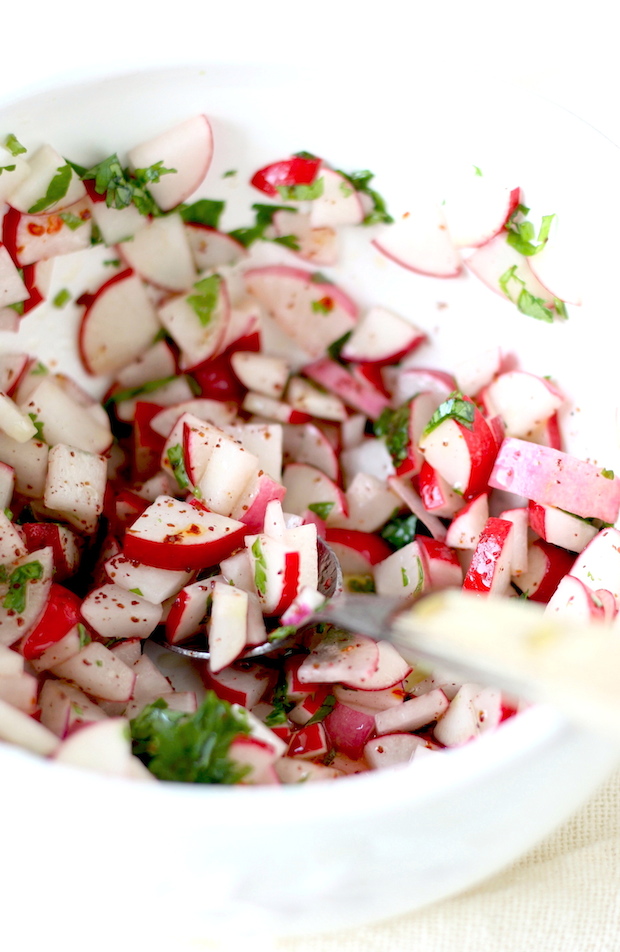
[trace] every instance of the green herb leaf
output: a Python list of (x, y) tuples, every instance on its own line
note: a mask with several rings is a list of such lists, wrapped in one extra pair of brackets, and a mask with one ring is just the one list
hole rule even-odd
[(37, 214), (42, 212), (63, 198), (67, 193), (73, 172), (72, 168), (67, 163), (57, 169), (56, 175), (52, 178), (48, 187), (46, 194), (27, 210), (29, 214)]
[(21, 615), (24, 611), (26, 606), (26, 601), (27, 585), (29, 581), (41, 579), (43, 572), (43, 567), (40, 561), (31, 561), (20, 566), (13, 570), (8, 579), (8, 590), (2, 603), (4, 608), (11, 610)]
[(270, 727), (286, 724), (288, 714), (295, 706), (296, 702), (288, 697), (288, 682), (285, 670), (281, 670), (278, 676), (277, 682), (272, 695), (271, 702), (273, 709), (267, 716), (263, 722)]
[(176, 170), (163, 168), (161, 161), (145, 169), (139, 169), (132, 175), (129, 171), (122, 168), (118, 155), (114, 153), (93, 167), (81, 172), (81, 179), (86, 180), (94, 180), (96, 193), (106, 196), (106, 206), (121, 209), (133, 204), (142, 215), (159, 215), (161, 212), (146, 187), (150, 183), (160, 181), (161, 175), (170, 173)]
[(388, 449), (396, 466), (403, 462), (408, 457), (410, 401), (395, 410), (387, 408), (383, 411), (375, 423), (373, 429), (376, 436), (384, 438)]
[(373, 206), (370, 212), (366, 214), (362, 224), (369, 225), (380, 223), (393, 223), (394, 219), (388, 212), (385, 201), (379, 193), (370, 187), (370, 183), (375, 174), (367, 170), (356, 171), (349, 173), (338, 170), (339, 174), (343, 175), (356, 191), (365, 194), (372, 200)]
[(380, 534), (385, 540), (397, 549), (403, 547), (413, 541), (415, 537), (417, 528), (417, 517), (413, 514), (409, 514), (402, 516), (395, 516), (387, 523), (383, 527)]
[(336, 703), (336, 699), (334, 695), (328, 694), (319, 708), (304, 725), (304, 727), (310, 726), (310, 725), (322, 722), (331, 712), (334, 708)]
[(4, 144), (5, 148), (14, 156), (26, 153), (27, 149), (18, 141), (14, 134), (7, 134)]
[(507, 233), (507, 242), (520, 253), (526, 256), (532, 256), (539, 253), (547, 242), (554, 215), (543, 216), (537, 237), (534, 225), (530, 222), (519, 217), (528, 213), (529, 209), (520, 204), (510, 217), (505, 226)]
[(424, 587), (424, 570), (422, 562), (420, 557), (416, 555), (416, 561), (418, 572), (418, 581), (414, 590), (413, 595), (415, 597), (419, 596), (422, 592)]
[(403, 567), (401, 567), (401, 574), (403, 588), (409, 585), (409, 578), (406, 569)]
[(434, 413), (425, 427), (422, 435), (426, 436), (446, 420), (451, 419), (464, 426), (469, 430), (473, 430), (474, 419), (475, 415), (475, 406), (471, 400), (465, 399), (459, 391), (454, 391), (438, 408)]
[(348, 591), (354, 593), (374, 593), (376, 589), (373, 577), (370, 575), (347, 575), (344, 579), (345, 586)]
[(43, 422), (39, 421), (35, 413), (29, 413), (28, 416), (32, 421), (35, 427), (36, 431), (36, 438), (44, 443), (45, 439), (43, 432)]
[(33, 375), (44, 375), (49, 373), (48, 369), (42, 362), (38, 362), (29, 372)]
[(57, 292), (52, 301), (53, 306), (60, 309), (66, 305), (71, 299), (71, 295), (68, 289), (64, 288)]
[(138, 596), (139, 597), (144, 597), (142, 591), (138, 588), (133, 588), (128, 591)]
[(296, 632), (297, 629), (295, 625), (284, 625), (276, 628), (269, 632), (267, 639), (271, 644), (285, 639)]
[(178, 484), (181, 489), (191, 489), (191, 484), (185, 467), (183, 450), (181, 444), (177, 444), (168, 448), (167, 454), (167, 458), (170, 464)]
[(70, 212), (64, 211), (59, 213), (58, 217), (68, 226), (70, 230), (74, 231), (85, 224), (85, 220)]
[(517, 307), (524, 314), (549, 323), (553, 322), (553, 312), (546, 305), (542, 299), (534, 296), (523, 287), (517, 300)]
[(193, 285), (194, 289), (199, 293), (188, 295), (186, 299), (194, 311), (200, 322), (203, 327), (207, 327), (211, 321), (219, 301), (220, 295), (221, 278), (218, 274), (214, 274), (200, 280)]
[(78, 635), (80, 648), (83, 648), (89, 644), (90, 644), (92, 640), (83, 623), (78, 623), (76, 627)]
[(180, 210), (181, 216), (186, 223), (194, 223), (217, 229), (219, 225), (220, 218), (225, 208), (225, 201), (201, 199), (192, 204), (183, 206)]
[[(248, 247), (258, 240), (276, 241), (276, 238), (268, 236), (266, 233), (272, 224), (274, 215), (278, 211), (296, 212), (296, 210), (287, 206), (282, 205), (254, 203), (251, 208), (255, 213), (255, 222), (253, 226), (235, 229), (228, 234), (245, 247)], [(280, 239), (277, 243), (283, 243)]]
[(194, 714), (170, 710), (165, 700), (160, 699), (146, 706), (136, 718), (130, 721), (133, 753), (141, 759), (152, 773), (161, 780), (198, 783), (239, 784), (249, 769), (236, 764), (229, 758), (229, 747), (237, 736), (250, 734), (250, 729), (244, 710), (218, 698), (214, 691), (208, 691), (202, 704)]
[(105, 407), (151, 393), (155, 391), (177, 379), (174, 375), (166, 377), (147, 382), (139, 386), (121, 389), (111, 394), (106, 400)]
[(341, 351), (344, 346), (349, 339), (353, 331), (349, 331), (329, 345), (326, 349), (327, 354), (329, 358), (337, 362), (342, 362), (340, 357)]
[(473, 167), (475, 172), (475, 175), (481, 177), (482, 177), (483, 174), (481, 170), (478, 166), (474, 165)]
[(332, 501), (327, 501), (325, 502), (320, 502), (309, 504), (308, 509), (324, 520), (328, 517), (334, 507), (335, 503)]
[(4, 171), (10, 172), (15, 170), (16, 166), (13, 164), (14, 165), (0, 166), (0, 174), (1, 176)]
[(267, 577), (266, 573), (267, 565), (261, 546), (260, 538), (257, 538), (251, 546), (251, 552), (255, 559), (254, 568), (254, 582), (256, 590), (260, 595), (264, 595), (266, 591), (266, 587)]
[(284, 201), (304, 201), (317, 199), (323, 195), (324, 189), (324, 179), (319, 177), (309, 184), (301, 184), (290, 186), (280, 185), (275, 188)]
[(222, 174), (222, 178), (228, 178), (236, 176), (238, 174), (237, 170), (232, 169), (226, 171)]
[(9, 521), (12, 521), (14, 515), (12, 510), (8, 507), (7, 507), (3, 510), (6, 517)]
[(311, 309), (313, 313), (328, 314), (334, 309), (334, 303), (333, 298), (326, 296), (322, 298), (311, 302)]
[(604, 478), (609, 479), (611, 480), (615, 478), (615, 475), (613, 470), (607, 469), (601, 469), (601, 474)]
[(554, 309), (558, 316), (568, 320), (568, 314), (565, 302), (555, 297), (554, 296), (553, 305)]

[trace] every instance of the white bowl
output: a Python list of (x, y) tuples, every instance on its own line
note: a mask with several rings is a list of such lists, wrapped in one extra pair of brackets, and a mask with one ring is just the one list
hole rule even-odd
[[(592, 792), (618, 761), (618, 745), (570, 725), (551, 709), (537, 705), (472, 744), (400, 769), (361, 775), (335, 783), (257, 789), (138, 784), (59, 767), (10, 748), (0, 748), (4, 818), (0, 891), (8, 933), (26, 923), (31, 948), (61, 916), (75, 934), (92, 935), (103, 945), (115, 937), (124, 949), (134, 933), (146, 943), (175, 935), (176, 946), (218, 934), (303, 934), (353, 926), (412, 910), (467, 888), (515, 859), (570, 815)], [(343, 266), (332, 273), (362, 304), (381, 303), (427, 327), (434, 341), (421, 354), (421, 363), (450, 369), (456, 359), (497, 343), (520, 356), (523, 368), (552, 376), (570, 396), (564, 418), (568, 449), (619, 471), (612, 327), (615, 320), (614, 236), (620, 203), (614, 179), (617, 150), (593, 130), (555, 107), (504, 87), (466, 98), (449, 90), (397, 96), (395, 79), (348, 75), (328, 84), (291, 70), (196, 66), (81, 81), (0, 106), (0, 128), (33, 147), (45, 139), (83, 165), (125, 148), (195, 112), (205, 111), (213, 121), (217, 154), (203, 194), (231, 198), (230, 228), (242, 223), (249, 193), (220, 174), (233, 167), (241, 183), (261, 164), (301, 149), (310, 149), (343, 169), (371, 168), (377, 187), (396, 210), (411, 180), (440, 180), (446, 163), (458, 159), (514, 178), (544, 213), (558, 212), (574, 226), (578, 268), (583, 272), (584, 302), (565, 323), (547, 325), (526, 317), (472, 279), (444, 281), (420, 277), (352, 244)], [(85, 381), (73, 354), (76, 313), (51, 309), (25, 318), (18, 338), (0, 334), (0, 348), (36, 350)], [(79, 288), (84, 276), (68, 258), (58, 269), (57, 285)]]

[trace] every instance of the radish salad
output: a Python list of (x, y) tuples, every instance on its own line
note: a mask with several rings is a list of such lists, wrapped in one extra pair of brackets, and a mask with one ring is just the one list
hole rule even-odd
[[(47, 143), (32, 152), (9, 133), (0, 152), (0, 329), (18, 334), (22, 317), (40, 306), (62, 310), (73, 295), (63, 287), (50, 296), (55, 260), (96, 256), (105, 276), (80, 290), (75, 348), (101, 400), (37, 352), (0, 352), (0, 739), (61, 762), (137, 779), (267, 784), (329, 779), (411, 761), (472, 740), (517, 712), (520, 703), (485, 685), (458, 682), (448, 673), (408, 664), (391, 645), (309, 620), (325, 599), (318, 577), (318, 540), (325, 540), (341, 562), (345, 591), (397, 596), (407, 604), (438, 588), (457, 587), (485, 597), (526, 597), (546, 604), (545, 611), (601, 621), (616, 617), (620, 596), (619, 481), (612, 471), (563, 451), (559, 413), (565, 401), (559, 384), (520, 367), (494, 347), (449, 369), (424, 366), (418, 352), (429, 336), (425, 328), (379, 304), (364, 308), (326, 272), (340, 260), (343, 233), (366, 228), (368, 246), (387, 264), (434, 277), (481, 280), (531, 320), (565, 321), (571, 297), (558, 258), (554, 214), (533, 222), (518, 184), (495, 182), (474, 166), (442, 204), (419, 199), (395, 222), (367, 171), (341, 170), (308, 151), (284, 156), (255, 171), (247, 226), (224, 230), (225, 202), (204, 198), (215, 143), (208, 117), (198, 115), (90, 168), (66, 159)], [(196, 640), (210, 651), (209, 662), (195, 662), (153, 647), (148, 638), (156, 632), (174, 646)], [(248, 659), (247, 651), (268, 642), (275, 648), (269, 657)], [(255, 251), (267, 245), (273, 252), (267, 264)]]

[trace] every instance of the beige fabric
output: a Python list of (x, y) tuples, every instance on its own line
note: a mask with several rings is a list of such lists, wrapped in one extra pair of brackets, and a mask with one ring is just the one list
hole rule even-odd
[(450, 900), (382, 924), (348, 932), (273, 943), (275, 952), (620, 952), (620, 772), (568, 823), (525, 857), (482, 885)]

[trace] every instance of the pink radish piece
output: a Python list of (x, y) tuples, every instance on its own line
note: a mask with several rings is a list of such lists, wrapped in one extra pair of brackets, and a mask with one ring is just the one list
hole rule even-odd
[(176, 170), (170, 173), (162, 175), (159, 182), (149, 183), (149, 190), (162, 210), (167, 212), (188, 199), (205, 178), (210, 166), (213, 152), (213, 138), (210, 123), (205, 115), (196, 115), (147, 141), (135, 146), (129, 153), (129, 164), (133, 171), (139, 168), (148, 168), (161, 162), (163, 168)]
[(508, 491), (543, 504), (551, 505), (585, 518), (598, 518), (605, 522), (615, 523), (620, 507), (620, 481), (606, 470), (562, 452), (514, 438), (507, 438), (500, 448), (489, 481), (491, 487)]
[(407, 213), (394, 224), (385, 226), (373, 243), (380, 252), (402, 267), (427, 275), (439, 277), (454, 277), (460, 273), (462, 266), (461, 256), (452, 241), (440, 206), (430, 202), (419, 199), (412, 203)]

